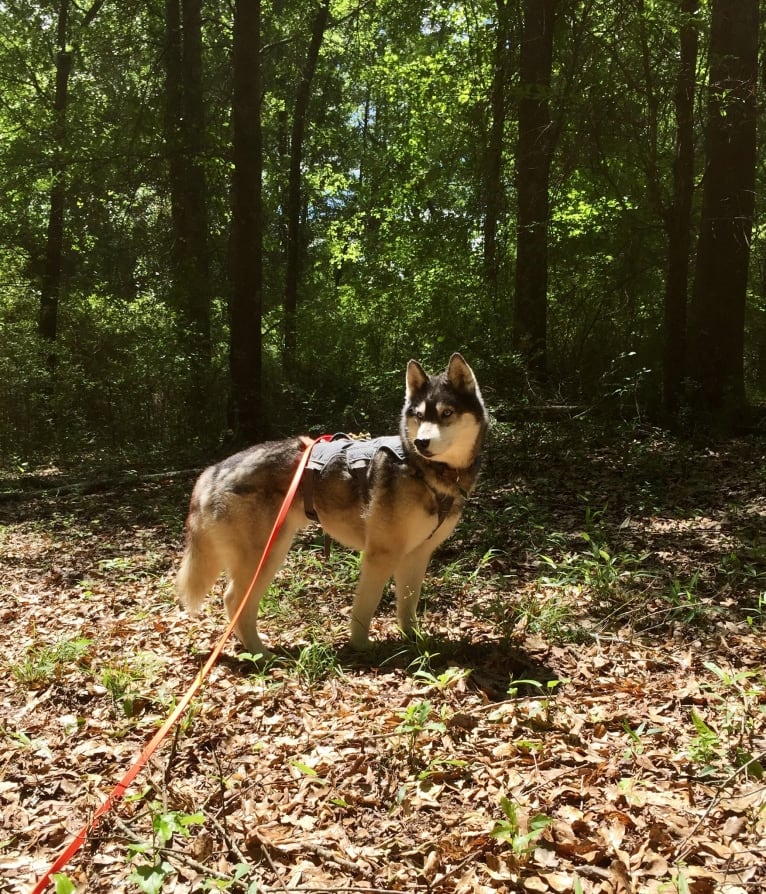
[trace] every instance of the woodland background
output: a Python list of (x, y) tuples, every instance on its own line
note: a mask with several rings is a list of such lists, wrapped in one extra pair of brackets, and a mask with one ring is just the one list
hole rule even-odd
[(480, 481), (459, 527), (430, 565), (417, 638), (403, 643), (387, 592), (365, 657), (350, 651), (346, 639), (359, 556), (335, 547), (326, 559), (319, 530), (303, 533), (261, 605), (263, 633), (280, 658), (265, 669), (232, 641), (182, 722), (56, 881), (56, 894), (332, 891), (473, 894), (574, 891), (586, 894), (750, 894), (766, 886), (766, 678), (762, 659), (766, 618), (766, 306), (760, 113), (762, 4), (755, 0), (475, 0), (463, 4), (406, 0), (52, 0), (0, 1), (0, 754), (0, 889), (26, 894), (114, 786), (189, 685), (225, 625), (219, 585), (197, 620), (181, 612), (172, 586), (182, 547), (184, 514), (198, 466), (251, 437), (311, 430), (390, 431), (400, 407), (406, 360), (413, 355), (435, 371), (458, 349), (475, 368), (493, 418)]
[(749, 422), (766, 385), (765, 245), (761, 220), (764, 156), (756, 141), (761, 10), (758, 0), (476, 0), (466, 3), (340, 0), (293, 4), (281, 0), (109, 2), (6, 0), (0, 17), (0, 460), (21, 467), (36, 455), (143, 454), (188, 444), (195, 448), (320, 425), (357, 430), (389, 428), (400, 397), (403, 366), (410, 355), (437, 369), (460, 348), (475, 366), (496, 413), (549, 400), (728, 428)]

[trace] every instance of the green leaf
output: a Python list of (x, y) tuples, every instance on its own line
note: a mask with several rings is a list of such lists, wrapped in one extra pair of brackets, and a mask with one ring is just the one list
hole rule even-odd
[(160, 894), (164, 883), (166, 879), (173, 871), (172, 867), (166, 860), (153, 865), (137, 867), (133, 872), (129, 878), (137, 885), (139, 889), (147, 894)]
[(699, 736), (708, 741), (717, 741), (718, 737), (714, 730), (710, 728), (696, 711), (692, 709), (691, 714), (692, 722)]
[(55, 890), (56, 894), (74, 894), (76, 887), (74, 883), (65, 874), (57, 873), (52, 876), (55, 883)]

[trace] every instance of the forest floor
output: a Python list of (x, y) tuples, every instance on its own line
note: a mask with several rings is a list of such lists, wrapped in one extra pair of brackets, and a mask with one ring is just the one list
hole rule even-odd
[[(345, 637), (358, 557), (336, 546), (326, 563), (316, 529), (298, 543), (264, 603), (262, 629), (283, 657), (264, 671), (232, 639), (182, 722), (61, 873), (57, 891), (412, 892), (751, 892), (766, 887), (766, 439), (700, 445), (678, 442), (651, 428), (601, 431), (581, 421), (494, 428), (482, 481), (457, 531), (434, 558), (426, 587), (421, 636), (409, 646), (398, 637), (388, 594), (372, 626), (378, 646), (364, 660), (346, 648)], [(111, 480), (49, 468), (36, 477), (0, 479), (0, 891), (27, 892), (115, 785), (193, 679), (225, 626), (219, 586), (200, 619), (192, 620), (175, 606), (172, 585), (193, 474)]]

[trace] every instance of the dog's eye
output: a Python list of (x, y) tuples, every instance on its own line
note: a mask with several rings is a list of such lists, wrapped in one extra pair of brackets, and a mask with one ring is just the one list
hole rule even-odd
[(422, 420), (424, 418), (424, 414), (421, 410), (416, 410), (414, 414), (418, 420)]
[(448, 418), (452, 416), (454, 412), (452, 409), (446, 408), (448, 409), (443, 410), (441, 416), (442, 414), (442, 418)]

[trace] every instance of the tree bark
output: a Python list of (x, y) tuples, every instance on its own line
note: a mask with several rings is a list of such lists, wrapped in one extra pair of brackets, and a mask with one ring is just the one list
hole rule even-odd
[(207, 192), (204, 162), (205, 124), (202, 72), (202, 32), (200, 0), (166, 0), (166, 135), (173, 230), (172, 239), (172, 303), (178, 316), (180, 334), (189, 351), (195, 390), (203, 386), (211, 355), (210, 311), (211, 289), (209, 266)]
[(261, 0), (236, 0), (234, 15), (233, 54), (233, 161), (230, 277), (232, 289), (230, 305), (230, 368), (232, 392), (230, 422), (236, 439), (242, 441), (257, 440), (264, 432), (262, 413), (262, 336), (261, 332), (263, 284), (262, 254), (263, 250), (262, 191), (263, 152), (261, 122)]
[[(70, 44), (71, 23), (70, 18), (71, 7), (70, 0), (59, 0), (56, 24), (56, 72), (53, 108), (50, 204), (46, 231), (45, 252), (40, 294), (38, 325), (38, 333), (50, 346), (46, 360), (51, 377), (51, 388), (56, 364), (56, 353), (53, 347), (58, 335), (58, 321), (62, 282), (62, 270), (64, 253), (67, 185), (67, 121), (69, 98), (69, 81), (73, 64), (73, 48)], [(90, 7), (86, 10), (79, 25), (79, 31), (88, 28), (103, 4), (104, 0), (94, 0)]]
[(690, 308), (689, 351), (689, 373), (693, 390), (690, 396), (697, 408), (708, 414), (710, 423), (729, 428), (746, 409), (744, 378), (744, 339), (746, 292), (754, 205), (756, 153), (756, 102), (758, 79), (759, 0), (714, 0), (711, 24), (705, 170), (700, 229), (697, 246), (696, 272)]
[(500, 266), (498, 244), (498, 229), (503, 207), (503, 153), (506, 116), (506, 97), (510, 66), (510, 0), (496, 0), (497, 14), (497, 25), (493, 58), (493, 69), (490, 99), (490, 118), (484, 168), (484, 212), (483, 253), (484, 275), (493, 314), (499, 319), (499, 276)]
[(288, 190), (286, 209), (287, 222), (285, 287), (283, 308), (284, 312), (284, 336), (283, 367), (289, 380), (295, 369), (297, 349), (297, 319), (298, 295), (302, 255), (301, 234), (302, 181), (301, 170), (305, 129), (307, 123), (313, 78), (329, 17), (329, 0), (322, 1), (314, 16), (311, 31), (311, 38), (301, 76), (296, 92), (290, 147)]
[[(45, 260), (41, 286), (38, 331), (41, 337), (52, 344), (56, 340), (58, 332), (58, 314), (61, 286), (65, 220), (66, 188), (66, 146), (68, 91), (69, 79), (72, 67), (72, 51), (68, 44), (69, 36), (69, 12), (70, 0), (60, 0), (57, 21), (56, 48), (56, 72), (52, 130), (53, 144), (51, 175), (50, 202), (46, 237)], [(48, 359), (49, 367), (55, 366), (55, 354), (51, 348)]]
[(548, 262), (547, 249), (549, 214), (549, 174), (555, 142), (549, 106), (553, 50), (553, 37), (556, 0), (524, 0), (524, 20), (520, 54), (520, 85), (521, 95), (518, 114), (518, 142), (516, 160), (516, 184), (518, 205), (513, 346), (522, 355), (533, 381), (545, 382), (547, 374), (547, 296)]
[(672, 418), (679, 410), (686, 368), (687, 311), (691, 240), (691, 217), (694, 192), (694, 115), (695, 78), (698, 52), (698, 27), (694, 19), (699, 9), (699, 0), (680, 0), (681, 25), (680, 32), (680, 57), (674, 98), (676, 119), (676, 151), (673, 168), (673, 200), (667, 221), (668, 237), (668, 265), (664, 305), (664, 350), (663, 363), (664, 391), (663, 396), (665, 413)]

